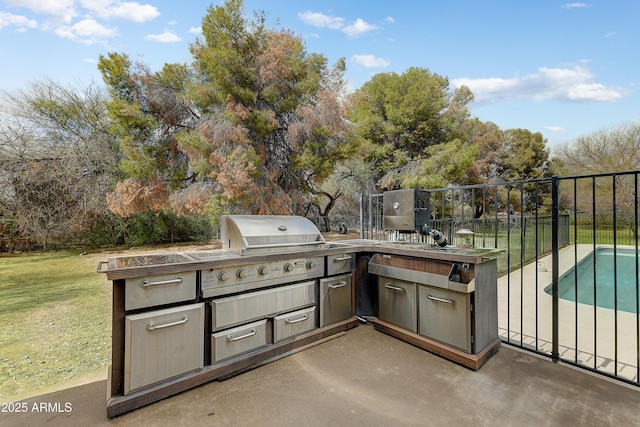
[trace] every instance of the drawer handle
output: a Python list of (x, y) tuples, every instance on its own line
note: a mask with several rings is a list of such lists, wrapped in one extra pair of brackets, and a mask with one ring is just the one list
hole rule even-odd
[(153, 286), (157, 286), (175, 284), (181, 283), (184, 280), (180, 277), (177, 277), (179, 278), (169, 280), (159, 281), (151, 281), (145, 280), (140, 283), (141, 288), (147, 288)]
[(179, 325), (186, 324), (189, 320), (188, 316), (184, 316), (183, 319), (179, 320), (179, 321), (162, 324), (157, 325), (152, 322), (147, 325), (146, 328), (148, 331), (152, 331), (166, 328)]
[(294, 320), (286, 319), (285, 322), (287, 324), (293, 324), (305, 321), (309, 319), (309, 316), (305, 314), (300, 318)]
[(427, 294), (427, 298), (434, 301), (439, 302), (450, 304), (455, 304), (455, 300), (451, 299), (448, 299), (440, 298)]
[(333, 262), (339, 262), (349, 260), (353, 259), (352, 258), (351, 256), (341, 256), (343, 257), (338, 257), (333, 259)]
[(330, 289), (332, 289), (341, 288), (347, 286), (347, 282), (345, 281), (341, 281), (337, 284), (331, 284), (327, 287)]
[(256, 329), (252, 329), (249, 333), (235, 337), (231, 336), (232, 335), (227, 336), (226, 340), (228, 343), (241, 340), (247, 338), (251, 337), (257, 334), (257, 330)]
[(406, 292), (406, 290), (404, 288), (391, 285), (385, 285), (385, 288), (391, 290), (401, 292)]

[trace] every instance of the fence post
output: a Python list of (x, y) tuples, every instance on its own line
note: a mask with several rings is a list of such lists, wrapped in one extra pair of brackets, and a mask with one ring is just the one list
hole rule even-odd
[(555, 175), (552, 179), (552, 243), (552, 352), (551, 356), (553, 361), (556, 362), (559, 360), (559, 301), (558, 294), (559, 272), (559, 179)]

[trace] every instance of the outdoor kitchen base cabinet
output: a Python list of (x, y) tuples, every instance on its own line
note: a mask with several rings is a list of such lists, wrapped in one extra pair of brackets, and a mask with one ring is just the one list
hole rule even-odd
[(470, 300), (471, 294), (451, 291), (423, 286), (418, 286), (419, 311), (418, 315), (419, 319), (418, 333), (453, 346), (469, 353), (472, 353), (471, 332), (471, 307)]
[(320, 280), (320, 327), (326, 326), (336, 322), (350, 318), (352, 314), (352, 274), (337, 276), (326, 278)]
[(124, 393), (125, 395), (137, 390), (201, 368), (203, 367), (204, 325), (204, 303), (196, 304), (126, 316), (125, 323)]
[(369, 272), (378, 275), (379, 304), (377, 318), (370, 319), (376, 329), (470, 368), (477, 369), (499, 348), (497, 313), (497, 260), (478, 258), (476, 263), (385, 254), (376, 254), (369, 262)]

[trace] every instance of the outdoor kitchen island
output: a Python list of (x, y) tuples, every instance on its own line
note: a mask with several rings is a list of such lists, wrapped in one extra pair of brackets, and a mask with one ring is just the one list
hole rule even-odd
[(106, 273), (113, 286), (112, 359), (108, 377), (107, 416), (114, 417), (213, 380), (222, 379), (279, 358), (357, 326), (360, 321), (371, 321), (377, 329), (475, 370), (499, 348), (500, 342), (497, 335), (496, 258), (501, 251), (493, 249), (434, 248), (430, 245), (401, 244), (369, 240), (326, 242), (313, 224), (301, 217), (275, 217), (228, 216), (223, 224), (223, 249), (154, 255), (111, 258), (98, 266), (98, 271)]

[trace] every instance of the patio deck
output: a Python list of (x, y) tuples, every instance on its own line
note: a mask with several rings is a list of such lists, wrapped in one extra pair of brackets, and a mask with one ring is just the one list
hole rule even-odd
[[(322, 343), (222, 382), (215, 381), (113, 419), (106, 418), (105, 399), (106, 379), (27, 399), (28, 413), (0, 413), (0, 426), (39, 425), (92, 426), (152, 425), (157, 426), (235, 425), (250, 426), (292, 425), (325, 426), (457, 425), (494, 426), (637, 425), (640, 394), (638, 389), (543, 359), (504, 345), (479, 371), (472, 371), (374, 330), (368, 323)], [(42, 403), (70, 403), (72, 410), (66, 413), (36, 412), (30, 409)]]

